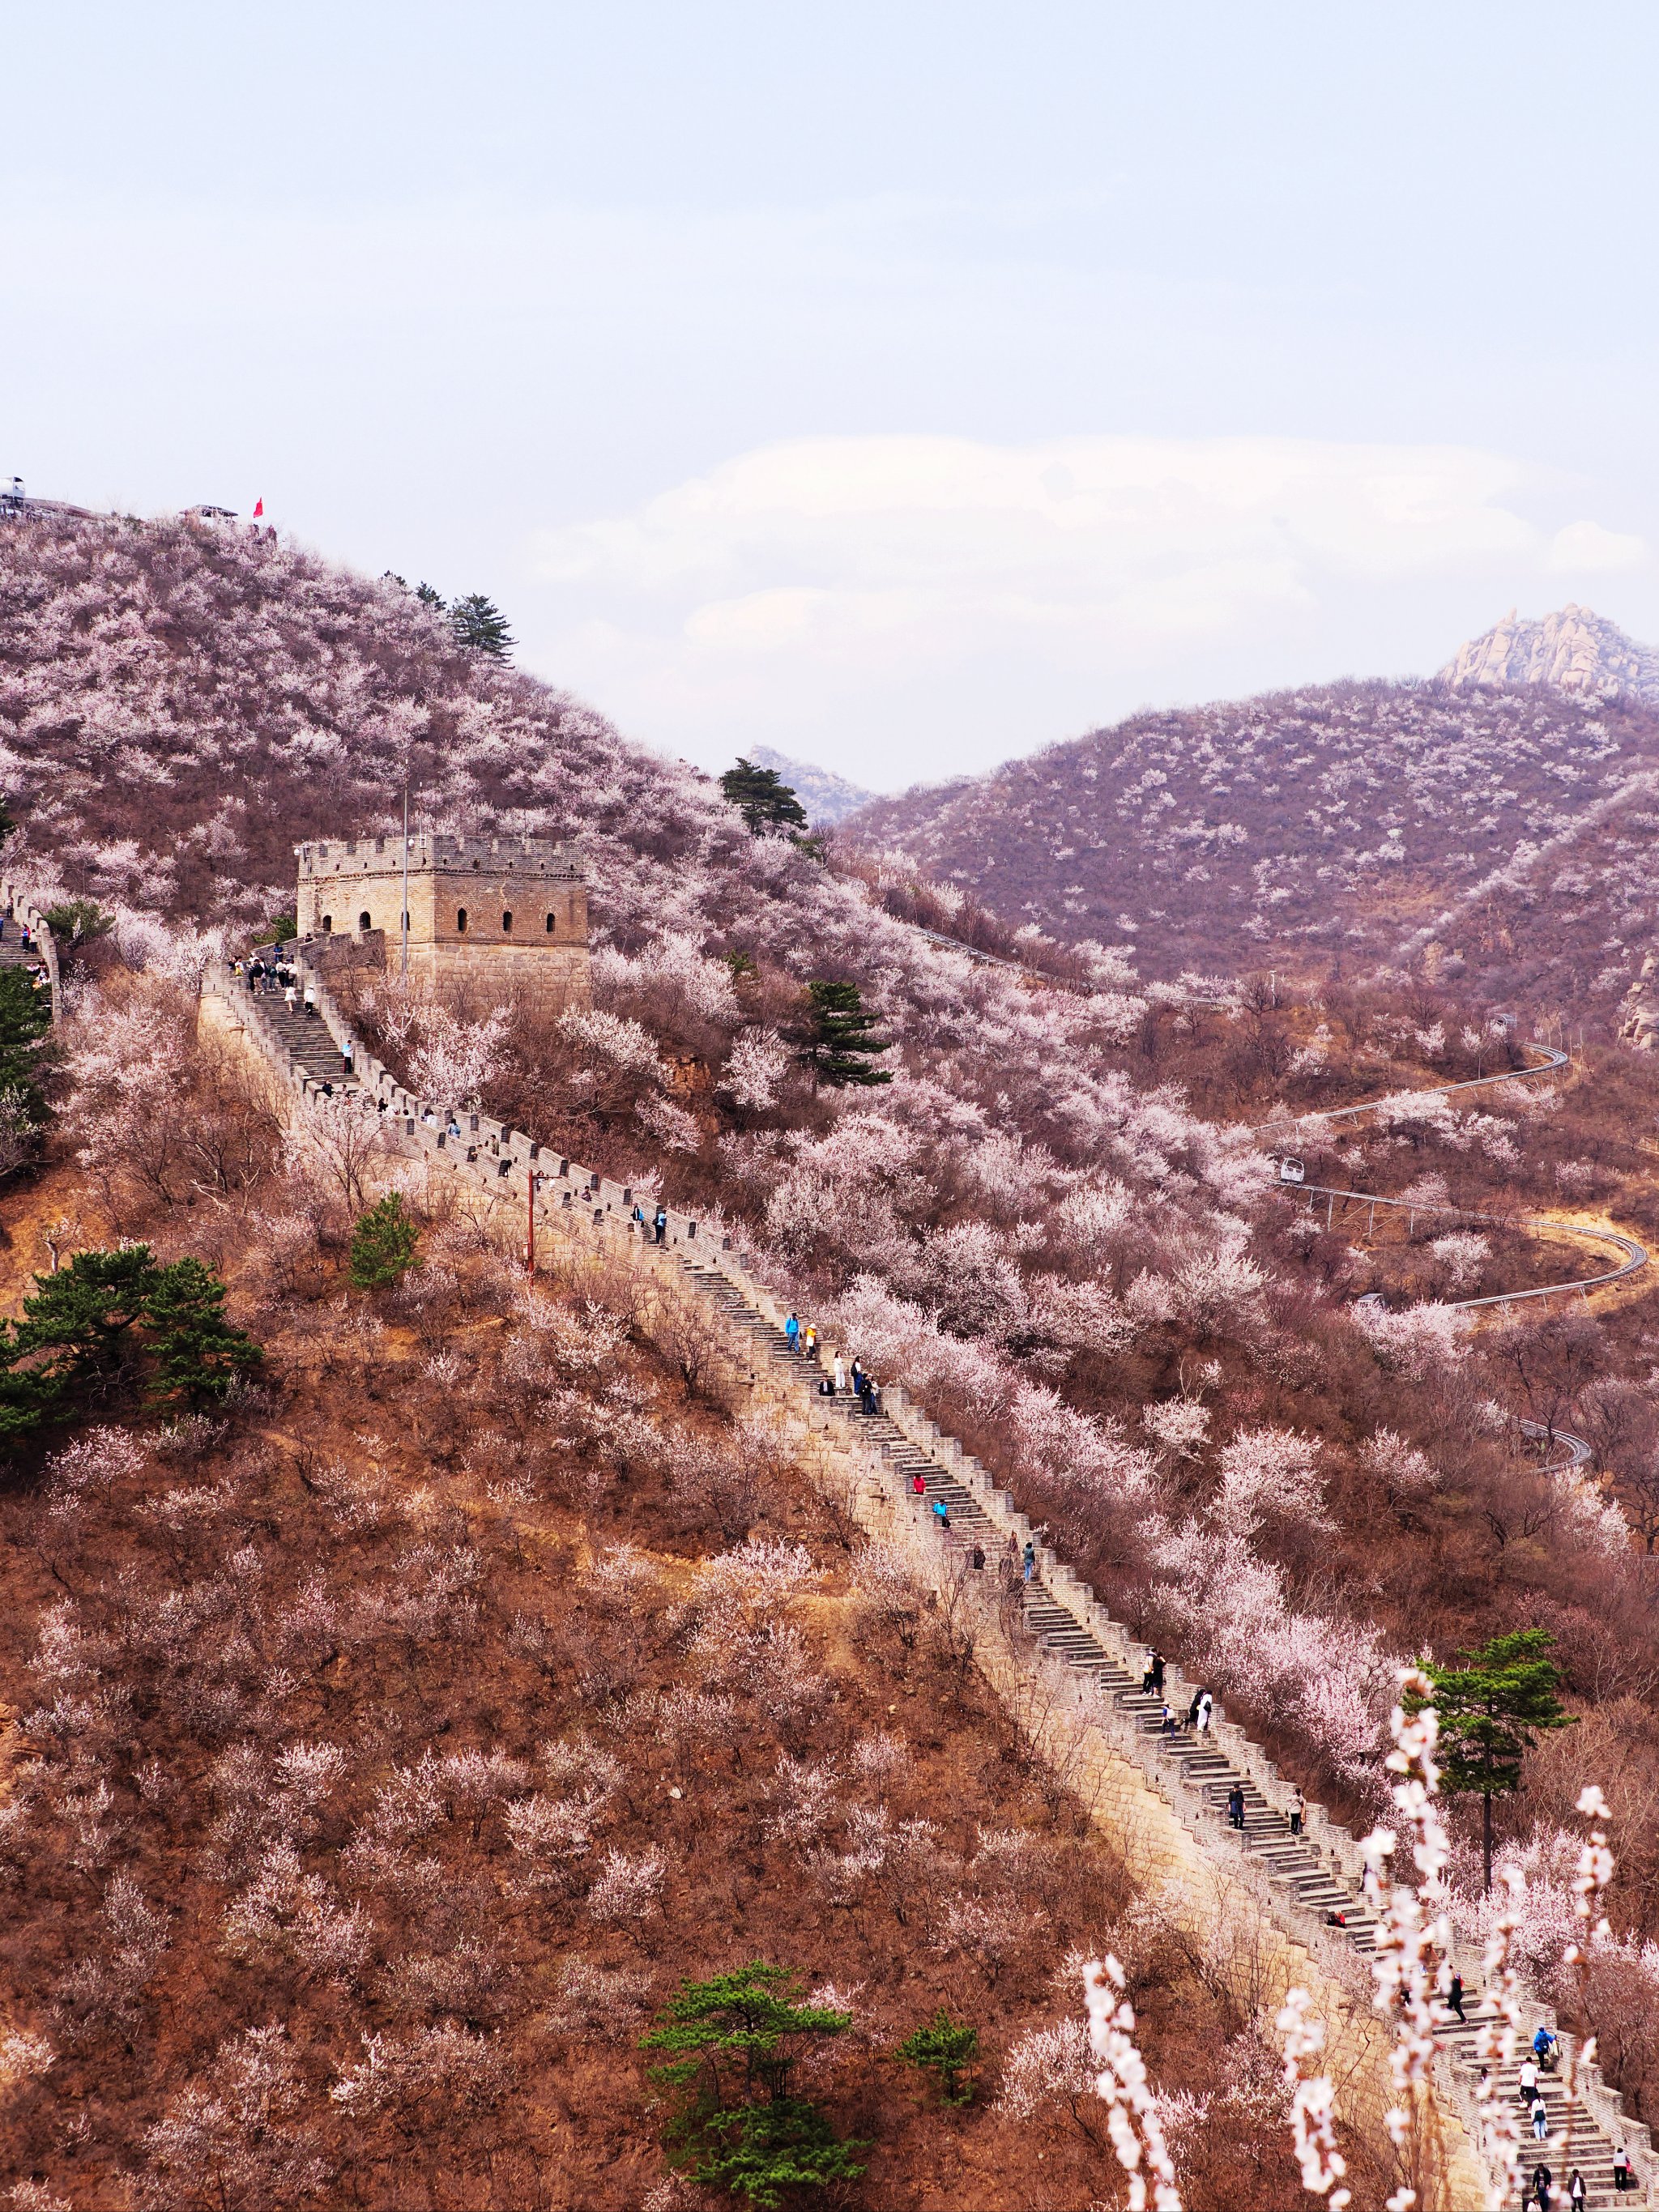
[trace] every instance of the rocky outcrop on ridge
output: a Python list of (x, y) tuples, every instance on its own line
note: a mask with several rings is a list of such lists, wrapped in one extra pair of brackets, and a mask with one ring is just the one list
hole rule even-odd
[(1614, 624), (1584, 607), (1571, 604), (1537, 620), (1519, 620), (1515, 609), (1482, 636), (1462, 644), (1452, 662), (1439, 672), (1443, 680), (1456, 689), (1519, 684), (1542, 684), (1587, 696), (1611, 699), (1627, 695), (1659, 705), (1659, 651), (1634, 641)]

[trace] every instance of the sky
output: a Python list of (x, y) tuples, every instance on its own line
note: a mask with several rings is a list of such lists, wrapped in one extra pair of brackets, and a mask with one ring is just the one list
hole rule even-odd
[(333, 558), (496, 599), (512, 620), (520, 665), (589, 698), (635, 737), (714, 769), (762, 743), (884, 790), (975, 771), (1135, 709), (1351, 675), (1428, 673), (1511, 606), (1534, 615), (1574, 599), (1659, 642), (1659, 288), (1654, 287), (1659, 11), (1635, 5), (1320, 5), (848, 0), (832, 11), (722, 0), (449, 6), (0, 3), (6, 106), (0, 137), (0, 466), (37, 494), (148, 514), (203, 500), (251, 510)]

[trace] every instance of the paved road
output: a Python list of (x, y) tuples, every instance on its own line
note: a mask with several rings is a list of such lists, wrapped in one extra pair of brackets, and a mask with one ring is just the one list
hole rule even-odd
[(1519, 1425), (1523, 1435), (1532, 1441), (1551, 1441), (1566, 1449), (1567, 1456), (1551, 1464), (1545, 1471), (1553, 1473), (1578, 1468), (1587, 1464), (1594, 1455), (1592, 1446), (1585, 1438), (1559, 1428), (1553, 1429), (1534, 1420), (1522, 1419)]
[(1304, 1182), (1283, 1188), (1335, 1200), (1415, 1213), (1442, 1212), (1462, 1220), (1519, 1228), (1530, 1234), (1573, 1237), (1612, 1246), (1624, 1254), (1623, 1265), (1568, 1282), (1443, 1302), (1457, 1310), (1470, 1310), (1580, 1291), (1623, 1279), (1647, 1265), (1650, 1255), (1642, 1244), (1620, 1232), (1540, 1217), (1523, 1217), (1515, 1219), (1448, 1204), (1443, 1206)]
[(1334, 1121), (1355, 1117), (1374, 1110), (1384, 1099), (1406, 1095), (1424, 1097), (1445, 1096), (1522, 1079), (1571, 1064), (1569, 1054), (1530, 1040), (1522, 1048), (1546, 1055), (1530, 1066), (1499, 1072), (1450, 1084), (1422, 1086), (1404, 1093), (1395, 1090), (1359, 1103), (1340, 1109), (1316, 1109), (1299, 1115), (1284, 1115), (1253, 1127), (1253, 1134), (1270, 1129), (1297, 1126), (1312, 1120)]

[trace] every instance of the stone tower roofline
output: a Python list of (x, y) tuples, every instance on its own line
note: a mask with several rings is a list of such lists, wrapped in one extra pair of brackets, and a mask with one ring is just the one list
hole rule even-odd
[[(466, 836), (457, 833), (411, 833), (407, 842), (410, 872), (474, 872), (488, 861), (497, 870), (505, 867), (515, 875), (544, 875), (556, 880), (580, 881), (586, 875), (583, 856), (574, 844), (535, 837)], [(349, 840), (310, 841), (295, 847), (301, 878), (319, 872), (383, 872), (389, 866), (402, 871), (404, 842), (399, 832)]]

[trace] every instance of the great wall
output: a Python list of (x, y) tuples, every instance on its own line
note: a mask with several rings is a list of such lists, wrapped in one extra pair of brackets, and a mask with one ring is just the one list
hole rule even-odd
[[(1343, 2116), (1380, 2142), (1399, 2094), (1390, 2071), (1394, 2028), (1371, 2008), (1377, 1915), (1357, 1838), (1311, 1804), (1300, 1836), (1291, 1832), (1291, 1785), (1217, 1701), (1210, 1738), (1162, 1730), (1162, 1699), (1140, 1689), (1151, 1652), (1066, 1565), (989, 1472), (896, 1385), (885, 1389), (878, 1419), (817, 1389), (835, 1348), (806, 1359), (784, 1334), (787, 1305), (747, 1253), (694, 1215), (668, 1208), (661, 1244), (635, 1215), (639, 1193), (554, 1152), (489, 1115), (414, 1097), (386, 1066), (362, 1050), (321, 973), (314, 942), (284, 947), (311, 986), (318, 1012), (311, 1018), (225, 974), (204, 977), (204, 1020), (243, 1036), (283, 1086), (376, 1118), (398, 1152), (473, 1188), (501, 1243), (521, 1250), (532, 1210), (540, 1252), (599, 1253), (671, 1298), (691, 1291), (752, 1398), (787, 1422), (817, 1480), (872, 1536), (902, 1540), (939, 1605), (959, 1610), (974, 1591), (973, 1547), (994, 1559), (1033, 1547), (1037, 1571), (1012, 1628), (983, 1599), (975, 1607), (975, 1660), (1042, 1755), (1066, 1777), (1149, 1892), (1169, 1899), (1193, 1939), (1218, 1951), (1235, 1994), (1256, 2014), (1272, 2014), (1291, 1986), (1307, 1989), (1328, 2031), (1326, 2058)], [(1422, 2201), (1451, 2209), (1504, 2201), (1480, 2155), (1480, 1962), (1459, 1945), (1447, 1961), (1465, 1982), (1469, 2022), (1446, 2021), (1416, 2137)], [(1649, 2135), (1564, 2033), (1568, 2063), (1543, 2083), (1556, 2155), (1583, 2171), (1591, 2207), (1613, 2203), (1613, 2149), (1626, 2149), (1639, 2179), (1638, 2203), (1659, 2205), (1659, 2157)], [(1486, 2097), (1515, 2097), (1520, 2053), (1492, 2066)], [(1178, 1711), (1201, 1685), (1170, 1666), (1164, 1695)], [(1225, 1800), (1237, 1784), (1246, 1805), (1242, 1834), (1224, 1820)], [(1560, 2026), (1550, 2008), (1532, 2000), (1528, 2017)], [(945, 1506), (949, 1530), (939, 1530), (934, 1501)]]

